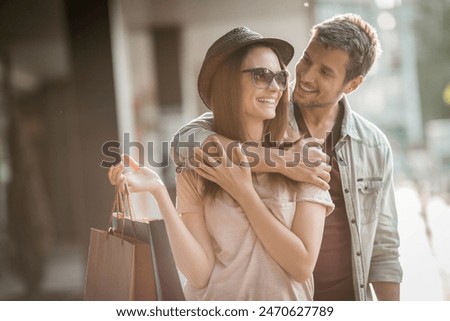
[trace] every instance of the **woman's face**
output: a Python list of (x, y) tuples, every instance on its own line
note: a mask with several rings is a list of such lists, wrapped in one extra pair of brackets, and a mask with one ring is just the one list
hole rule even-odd
[[(255, 86), (254, 75), (250, 70), (257, 68), (265, 68), (276, 74), (282, 70), (277, 56), (271, 48), (261, 46), (250, 49), (247, 55), (242, 62), (241, 69), (242, 73), (241, 78), (241, 87), (242, 91), (241, 98), (241, 106), (246, 123), (251, 122), (261, 122), (265, 120), (274, 118), (276, 114), (276, 108), (283, 93), (276, 79), (273, 79), (267, 88), (261, 88), (261, 82), (257, 81), (257, 86)], [(255, 76), (258, 77), (258, 72), (261, 73), (260, 69)]]

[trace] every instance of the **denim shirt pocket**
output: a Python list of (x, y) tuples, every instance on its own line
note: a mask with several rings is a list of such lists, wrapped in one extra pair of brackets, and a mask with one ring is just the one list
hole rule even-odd
[(383, 182), (381, 177), (367, 177), (363, 178), (357, 178), (357, 191), (359, 199), (361, 214), (361, 223), (366, 224), (374, 221), (377, 217), (379, 212), (382, 192)]

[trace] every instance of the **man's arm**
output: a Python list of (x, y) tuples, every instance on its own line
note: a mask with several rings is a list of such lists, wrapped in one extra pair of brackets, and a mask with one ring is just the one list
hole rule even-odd
[(374, 289), (378, 300), (381, 301), (399, 301), (400, 299), (400, 284), (398, 283), (384, 282), (376, 282), (372, 283)]
[[(246, 144), (244, 149), (246, 156), (251, 157), (251, 168), (252, 172), (259, 173), (269, 172), (282, 174), (294, 180), (313, 184), (325, 190), (329, 189), (330, 171), (331, 167), (327, 164), (328, 158), (326, 154), (319, 150), (314, 148), (306, 148), (304, 141), (299, 141), (291, 148), (285, 151), (281, 151), (276, 148), (266, 148), (261, 146), (261, 144)], [(208, 142), (212, 141), (212, 136), (217, 137), (226, 150), (232, 150), (227, 148), (231, 144), (236, 145), (233, 141), (212, 131), (213, 121), (213, 114), (208, 112), (193, 120), (181, 128), (174, 136), (171, 143), (171, 155), (173, 160), (178, 167), (188, 166), (194, 164), (194, 147), (203, 147), (207, 153), (213, 152), (208, 150)], [(306, 155), (308, 160), (304, 160)]]
[(400, 284), (402, 280), (402, 269), (399, 262), (399, 245), (398, 220), (395, 200), (393, 178), (393, 165), (392, 152), (389, 144), (386, 139), (385, 161), (382, 192), (379, 217), (375, 238), (369, 277), (369, 281), (373, 286), (378, 300), (400, 300)]
[(171, 156), (176, 166), (180, 167), (189, 166), (189, 162), (193, 157), (193, 151), (194, 147), (199, 147), (203, 145), (208, 137), (215, 134), (212, 130), (213, 124), (213, 116), (212, 112), (207, 112), (194, 119), (179, 129), (175, 134), (171, 142)]

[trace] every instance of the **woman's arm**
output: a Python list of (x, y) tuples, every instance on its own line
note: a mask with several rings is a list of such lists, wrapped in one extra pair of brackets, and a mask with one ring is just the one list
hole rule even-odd
[[(183, 215), (183, 218), (178, 214), (171, 200), (167, 190), (164, 184), (156, 173), (150, 169), (145, 167), (141, 167), (130, 157), (125, 154), (124, 158), (133, 171), (123, 175), (124, 164), (122, 163), (110, 169), (108, 174), (110, 180), (113, 185), (127, 183), (131, 192), (150, 192), (154, 197), (157, 202), (166, 226), (169, 239), (175, 260), (177, 266), (193, 287), (202, 288), (207, 285), (213, 268), (214, 260), (214, 253), (210, 237), (207, 231), (203, 213), (187, 213)], [(181, 188), (189, 189), (189, 185), (184, 179), (176, 183)], [(188, 193), (193, 191), (184, 191)]]
[[(199, 159), (204, 159), (197, 170), (200, 175), (218, 184), (226, 191), (240, 204), (257, 236), (267, 251), (280, 266), (297, 281), (303, 282), (310, 277), (316, 262), (321, 243), (326, 213), (326, 206), (310, 202), (298, 202), (291, 230), (278, 221), (262, 201), (253, 186), (249, 168), (245, 166), (237, 166), (230, 162), (222, 152), (223, 157), (217, 157), (213, 160), (201, 150), (197, 148), (196, 153)], [(248, 161), (239, 148), (235, 148), (233, 152), (235, 157), (243, 164)]]
[(322, 238), (326, 213), (326, 206), (317, 203), (307, 202), (298, 202), (296, 208), (293, 224), (290, 230), (274, 217), (261, 200), (258, 195), (251, 191), (241, 191), (237, 200), (246, 214), (248, 219), (259, 239), (267, 251), (280, 266), (298, 282), (303, 282), (311, 276), (317, 260)]

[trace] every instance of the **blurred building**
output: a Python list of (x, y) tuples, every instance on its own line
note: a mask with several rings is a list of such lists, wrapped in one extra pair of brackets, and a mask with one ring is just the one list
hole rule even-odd
[[(117, 140), (117, 130), (108, 8), (106, 1), (63, 1), (59, 0), (31, 1), (0, 1), (0, 41), (1, 153), (0, 164), (2, 201), (0, 241), (1, 252), (0, 273), (1, 280), (16, 280), (21, 282), (2, 284), (0, 288), (2, 297), (15, 298), (39, 298), (42, 294), (42, 287), (58, 291), (58, 282), (70, 282), (71, 287), (58, 295), (62, 299), (80, 295), (90, 226), (104, 227), (108, 220), (113, 194), (105, 176), (106, 172), (99, 165), (102, 159), (101, 147), (107, 140)], [(60, 279), (48, 274), (48, 262), (60, 260), (75, 255), (77, 272)], [(65, 267), (73, 272), (73, 265)]]

